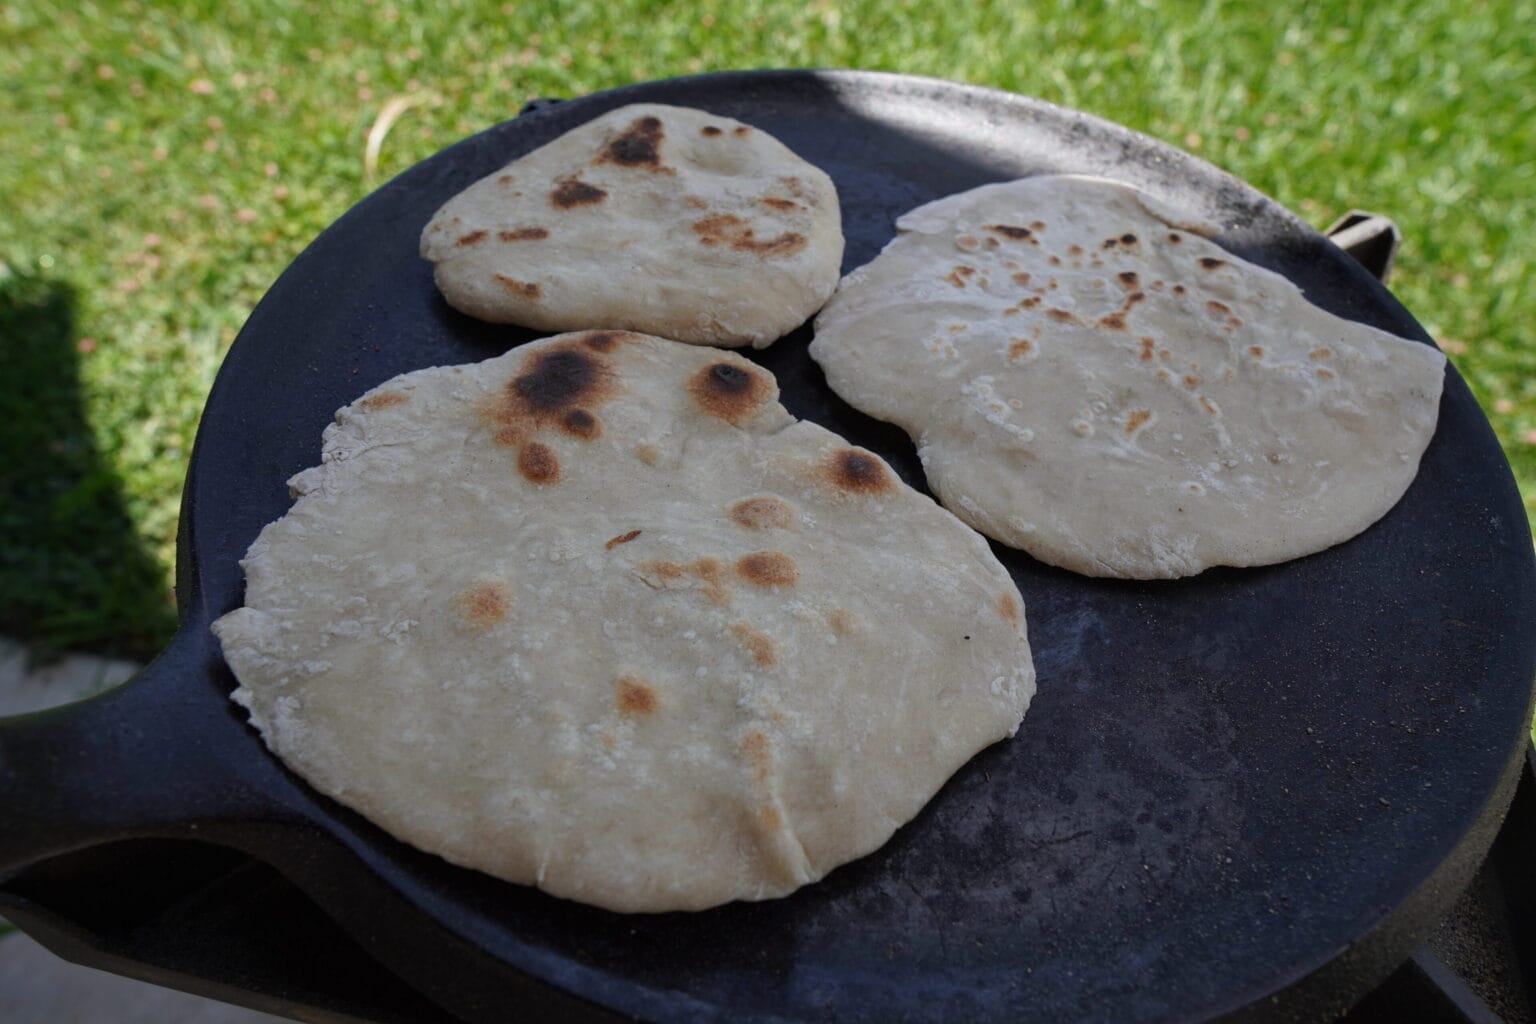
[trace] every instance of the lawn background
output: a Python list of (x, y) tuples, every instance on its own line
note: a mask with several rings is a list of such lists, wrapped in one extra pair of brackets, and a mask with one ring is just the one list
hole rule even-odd
[[(1393, 215), (1406, 235), (1392, 287), (1466, 375), (1510, 455), (1529, 513), (1536, 509), (1536, 290), (1529, 285), (1536, 171), (1536, 0), (1503, 3), (1307, 2), (1272, 7), (1238, 2), (962, 4), (879, 0), (803, 4), (738, 3), (359, 3), (332, 14), (328, 5), (272, 2), (56, 5), (0, 0), (0, 498), (0, 631), (46, 648), (85, 648), (146, 658), (174, 629), (170, 584), (179, 493), (201, 406), (223, 355), (255, 301), (309, 240), (377, 184), (465, 135), (512, 116), (529, 97), (575, 95), (649, 79), (734, 67), (835, 66), (906, 71), (1013, 90), (1096, 113), (1190, 150), (1252, 183), (1321, 228), (1354, 205)], [(398, 115), (369, 166), (366, 140), (386, 108)]]

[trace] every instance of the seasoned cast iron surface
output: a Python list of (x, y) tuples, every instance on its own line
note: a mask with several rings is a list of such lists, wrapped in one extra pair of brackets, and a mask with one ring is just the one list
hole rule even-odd
[[(883, 849), (787, 899), (687, 915), (619, 917), (463, 871), (401, 846), (348, 811), (316, 800), (381, 881), (442, 924), (443, 942), (469, 941), (488, 952), (472, 971), (514, 978), (523, 970), (612, 1009), (673, 1019), (824, 1017), (852, 1020), (1191, 1020), (1242, 1006), (1287, 986), (1362, 940), (1455, 850), (1491, 839), (1487, 809), (1519, 738), (1531, 680), (1532, 544), (1503, 456), (1465, 385), (1449, 371), (1439, 429), (1404, 500), (1361, 538), (1289, 564), (1152, 583), (1087, 580), (995, 546), (1024, 593), (1040, 691), (1016, 739), (983, 752)], [(199, 598), (188, 619), (196, 628), (241, 602), (239, 559), (262, 526), (288, 510), (287, 477), (317, 461), (321, 433), (336, 409), (392, 375), (427, 366), (484, 360), (536, 335), (463, 317), (443, 303), (416, 248), (420, 230), (440, 204), (476, 179), (606, 109), (639, 99), (697, 106), (758, 125), (833, 175), (842, 198), (848, 270), (872, 258), (892, 235), (894, 218), (917, 203), (984, 183), (1044, 172), (1098, 172), (1140, 185), (1221, 222), (1227, 249), (1291, 277), (1321, 307), (1413, 339), (1428, 339), (1383, 287), (1298, 221), (1228, 176), (1132, 133), (1054, 107), (992, 92), (897, 76), (787, 74), (712, 76), (633, 88), (545, 108), (468, 140), (402, 175), (332, 227), (271, 290), (228, 357), (203, 421), (184, 525)], [(752, 357), (778, 376), (787, 408), (882, 454), (916, 488), (924, 479), (906, 435), (855, 412), (831, 393), (807, 353), (808, 326)], [(189, 683), (221, 702), (234, 682), (217, 662), (209, 679)], [(252, 731), (228, 758), (269, 758)], [(463, 995), (461, 1012), (492, 1015), (484, 996)]]

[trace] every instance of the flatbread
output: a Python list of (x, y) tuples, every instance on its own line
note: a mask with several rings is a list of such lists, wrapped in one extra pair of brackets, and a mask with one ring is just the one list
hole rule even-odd
[(899, 234), (876, 259), (850, 274), (817, 319), (811, 351), (836, 393), (869, 415), (901, 425), (915, 439), (931, 490), (958, 516), (989, 536), (1052, 564), (1094, 576), (1163, 578), (1193, 575), (1212, 565), (1259, 566), (1312, 553), (1355, 536), (1385, 514), (1406, 491), (1436, 425), (1445, 359), (1436, 349), (1325, 313), (1283, 277), (1233, 256), (1205, 238), (1218, 230), (1120, 182), (1075, 176), (1043, 176), (983, 187), (927, 204), (898, 219)]
[(421, 237), (421, 255), (435, 264), (436, 282), (450, 305), (475, 317), (550, 331), (589, 328), (623, 328), (701, 344), (763, 347), (798, 327), (824, 303), (837, 285), (844, 242), (836, 190), (828, 176), (760, 129), (695, 109), (648, 104), (613, 110), (513, 162), (454, 197), (434, 216)]
[(315, 786), (413, 845), (502, 878), (619, 911), (664, 911), (780, 896), (885, 843), (975, 751), (1014, 733), (1035, 688), (1020, 594), (982, 538), (896, 476), (880, 458), (785, 412), (771, 374), (734, 354), (623, 332), (587, 332), (540, 341), (479, 364), (428, 369), (396, 377), (340, 411), (325, 434), (322, 463), (293, 477), (294, 507), (262, 532), (246, 556), (247, 602), (212, 627), (241, 685), (234, 694), (273, 751)]

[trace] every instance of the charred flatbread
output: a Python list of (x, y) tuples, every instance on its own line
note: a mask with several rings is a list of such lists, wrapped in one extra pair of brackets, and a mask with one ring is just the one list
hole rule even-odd
[(1383, 516), (1406, 491), (1436, 426), (1445, 360), (1436, 349), (1321, 311), (1285, 278), (1230, 254), (1207, 238), (1218, 230), (1120, 182), (1074, 176), (1043, 176), (978, 188), (919, 207), (898, 220), (898, 235), (875, 260), (851, 273), (819, 316), (811, 350), (837, 394), (868, 414), (898, 424), (914, 437), (931, 489), (950, 510), (985, 534), (1052, 564), (1095, 576), (1162, 578), (1192, 575), (1212, 565), (1259, 566), (1309, 554), (1351, 538)]
[(762, 347), (799, 326), (825, 302), (837, 284), (844, 242), (836, 190), (828, 176), (759, 128), (694, 109), (648, 104), (619, 108), (582, 125), (476, 183), (449, 201), (428, 224), (421, 238), (421, 255), (434, 264), (437, 284), (450, 305), (477, 318), (551, 331), (587, 328), (624, 328), (692, 343)]
[(1020, 594), (981, 537), (900, 480), (879, 457), (785, 411), (772, 375), (735, 354), (623, 332), (583, 332), (540, 341), (479, 364), (418, 370), (379, 386), (339, 412), (324, 438), (322, 462), (290, 481), (297, 503), (249, 548), (245, 604), (212, 627), (241, 686), (233, 693), (272, 750), (315, 786), (414, 846), (511, 881), (619, 911), (665, 911), (781, 896), (882, 845), (976, 751), (1015, 732), (1035, 686)]

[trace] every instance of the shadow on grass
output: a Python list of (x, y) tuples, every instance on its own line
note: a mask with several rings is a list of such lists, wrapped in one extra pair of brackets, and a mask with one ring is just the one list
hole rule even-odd
[(159, 651), (175, 629), (176, 617), (158, 565), (140, 545), (122, 502), (120, 478), (97, 450), (81, 400), (73, 288), (13, 266), (0, 272), (0, 382), (0, 498), (0, 633), (22, 640), (44, 657), (72, 648), (145, 660)]

